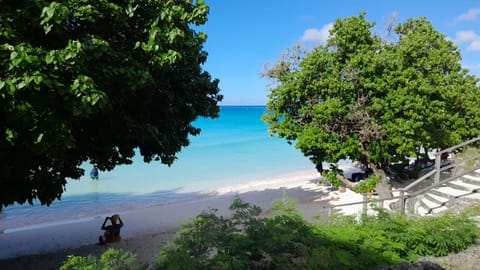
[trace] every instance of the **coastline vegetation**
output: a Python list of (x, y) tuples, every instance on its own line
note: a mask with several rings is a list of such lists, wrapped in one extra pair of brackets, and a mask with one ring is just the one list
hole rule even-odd
[[(202, 69), (208, 55), (204, 48), (207, 36), (195, 28), (206, 23), (209, 9), (203, 1), (135, 1), (85, 1), (2, 1), (0, 59), (0, 102), (3, 109), (0, 158), (9, 162), (0, 163), (0, 207), (37, 200), (46, 205), (60, 198), (65, 190), (66, 178), (78, 179), (84, 173), (79, 164), (89, 160), (101, 170), (110, 170), (119, 165), (130, 164), (137, 148), (146, 162), (157, 161), (170, 166), (182, 148), (189, 145), (189, 137), (201, 133), (192, 123), (198, 116), (217, 118), (221, 99), (219, 81)], [(387, 185), (386, 171), (393, 162), (405, 162), (408, 156), (422, 156), (430, 149), (441, 149), (479, 135), (480, 117), (479, 79), (462, 67), (460, 50), (425, 18), (410, 19), (395, 27), (393, 21), (389, 24), (388, 38), (380, 38), (372, 32), (374, 24), (366, 20), (366, 12), (358, 16), (336, 20), (327, 43), (307, 52), (295, 47), (264, 75), (274, 82), (264, 118), (272, 134), (296, 143), (296, 147), (315, 164), (351, 158), (371, 167), (376, 176), (358, 188), (369, 192), (377, 184)], [(415, 261), (422, 256), (441, 256), (464, 250), (480, 238), (480, 229), (472, 217), (480, 215), (478, 206), (456, 215), (452, 213), (434, 217), (413, 217), (394, 214), (378, 209), (375, 215), (363, 215), (360, 221), (351, 216), (337, 216), (324, 223), (308, 223), (295, 208), (295, 202), (287, 198), (274, 202), (273, 215), (263, 216), (261, 208), (236, 198), (231, 205), (232, 215), (224, 218), (212, 208), (193, 218), (160, 253), (152, 265), (138, 266), (133, 253), (110, 249), (101, 256), (70, 256), (59, 269), (364, 269)], [(336, 188), (342, 184), (333, 171), (326, 176)]]
[(219, 216), (214, 208), (203, 212), (189, 222), (183, 225), (183, 229), (177, 232), (175, 239), (166, 246), (151, 265), (139, 266), (135, 264), (135, 254), (111, 249), (106, 251), (100, 258), (75, 256), (68, 258), (60, 269), (160, 269), (370, 269), (374, 267), (393, 265), (403, 262), (415, 262), (420, 256), (441, 256), (462, 251), (479, 240), (480, 230), (476, 222), (472, 217), (480, 215), (480, 207), (472, 207), (458, 214), (449, 213), (433, 217), (413, 217), (389, 213), (380, 209), (373, 215), (363, 215), (360, 221), (351, 216), (336, 216), (324, 223), (310, 223), (304, 220), (301, 213), (295, 209), (295, 200), (285, 198), (273, 202), (273, 214), (263, 218), (259, 207), (243, 201), (238, 196), (230, 207), (232, 213), (230, 217)]
[(9, 162), (0, 162), (0, 208), (16, 203), (21, 204), (38, 200), (41, 204), (48, 205), (62, 197), (68, 179), (79, 179), (84, 173), (82, 162), (88, 162), (102, 171), (113, 170), (117, 165), (131, 164), (137, 151), (146, 163), (153, 162), (172, 165), (182, 148), (189, 145), (190, 137), (200, 134), (201, 130), (192, 123), (199, 117), (216, 118), (219, 112), (218, 102), (222, 100), (217, 80), (202, 68), (209, 54), (203, 49), (208, 35), (196, 29), (207, 22), (209, 7), (204, 1), (152, 1), (148, 0), (122, 1), (103, 0), (61, 1), (30, 0), (26, 1), (0, 1), (0, 132), (0, 160)]
[(382, 37), (376, 32), (375, 23), (366, 20), (366, 11), (356, 16), (336, 19), (326, 43), (309, 50), (298, 45), (286, 51), (273, 66), (264, 72), (263, 76), (271, 81), (266, 111), (262, 119), (268, 124), (271, 135), (286, 139), (312, 161), (321, 173), (321, 163), (335, 163), (347, 159), (360, 162), (364, 167), (372, 170), (381, 180), (377, 185), (377, 192), (381, 198), (391, 198), (390, 185), (387, 178), (392, 164), (408, 164), (408, 157), (428, 159), (428, 152), (435, 149), (444, 149), (478, 136), (480, 123), (479, 96), (479, 79), (462, 66), (460, 50), (453, 41), (437, 30), (426, 17), (412, 18), (397, 24), (393, 17), (387, 26), (388, 35)]

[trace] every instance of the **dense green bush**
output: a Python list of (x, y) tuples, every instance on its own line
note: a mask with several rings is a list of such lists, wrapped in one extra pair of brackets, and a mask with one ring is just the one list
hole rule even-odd
[(91, 255), (86, 257), (80, 256), (70, 256), (66, 261), (60, 268), (60, 270), (86, 270), (84, 269), (93, 270), (130, 270), (135, 269), (134, 265), (135, 261), (135, 255), (129, 252), (118, 250), (112, 249), (110, 248), (102, 254), (100, 258), (98, 259), (94, 256)]
[[(339, 249), (347, 250), (354, 255), (356, 262), (361, 265), (381, 265), (404, 261), (415, 261), (421, 256), (443, 256), (461, 251), (473, 244), (480, 235), (480, 231), (475, 222), (464, 214), (456, 215), (448, 214), (438, 217), (408, 217), (379, 210), (376, 216), (363, 216), (362, 222), (358, 222), (352, 217), (339, 217), (324, 225), (315, 226), (317, 233), (323, 234), (333, 242), (338, 244)], [(362, 253), (369, 251), (367, 256)]]
[[(480, 209), (457, 215), (449, 214), (438, 217), (409, 217), (393, 214), (380, 210), (373, 216), (363, 216), (360, 223), (352, 216), (337, 216), (322, 224), (311, 224), (305, 221), (302, 216), (295, 208), (295, 202), (286, 198), (274, 202), (272, 206), (273, 214), (267, 217), (261, 217), (261, 208), (242, 201), (238, 196), (229, 208), (234, 212), (230, 217), (217, 216), (217, 210), (211, 209), (202, 213), (184, 225), (182, 230), (178, 232), (175, 239), (162, 250), (155, 264), (150, 269), (370, 269), (375, 266), (396, 264), (400, 262), (417, 260), (419, 256), (429, 255), (440, 256), (460, 251), (473, 244), (480, 235), (479, 229), (470, 215), (479, 213)], [(103, 255), (99, 261), (92, 257), (71, 257), (61, 269), (131, 269), (131, 254), (119, 252), (108, 251), (110, 255)]]
[(257, 206), (246, 203), (237, 197), (230, 208), (234, 212), (231, 218), (217, 217), (214, 209), (201, 214), (190, 223), (185, 225), (184, 229), (178, 233), (176, 239), (166, 249), (161, 252), (158, 263), (159, 269), (269, 269), (304, 269), (309, 256), (309, 246), (320, 240), (312, 233), (311, 225), (307, 224), (297, 212), (292, 210), (292, 206), (288, 202), (272, 216), (267, 218), (260, 218), (261, 209)]
[(405, 261), (414, 261), (420, 256), (427, 255), (440, 256), (462, 250), (472, 244), (479, 235), (479, 231), (475, 223), (465, 215), (448, 215), (430, 218), (413, 218), (393, 214), (380, 210), (376, 216), (364, 216), (361, 223), (350, 216), (339, 216), (324, 224), (311, 225), (305, 222), (288, 199), (274, 203), (274, 215), (264, 218), (259, 218), (259, 208), (243, 202), (238, 197), (230, 208), (234, 211), (233, 218), (218, 217), (212, 212), (205, 212), (188, 224), (171, 245), (161, 252), (158, 265), (159, 269), (193, 268), (198, 269), (333, 269), (364, 269), (380, 265), (387, 265)]

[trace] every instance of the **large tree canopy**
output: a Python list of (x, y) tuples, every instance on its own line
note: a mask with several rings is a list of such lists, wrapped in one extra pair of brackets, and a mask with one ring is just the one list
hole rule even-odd
[(39, 199), (42, 204), (48, 204), (61, 196), (68, 178), (78, 179), (84, 172), (79, 165), (88, 160), (103, 170), (109, 170), (120, 164), (129, 164), (137, 148), (146, 162), (157, 160), (169, 165), (174, 161), (181, 148), (189, 144), (188, 135), (198, 135), (200, 130), (191, 124), (198, 116), (215, 117), (219, 114), (217, 103), (223, 97), (219, 94), (218, 81), (201, 68), (208, 54), (202, 49), (207, 35), (194, 29), (206, 22), (209, 9), (201, 0), (193, 1), (128, 0), (123, 1), (95, 0), (69, 0), (56, 2), (43, 0), (0, 0), (0, 207), (16, 202), (23, 203)]
[(384, 171), (392, 162), (403, 161), (408, 157), (421, 155), (423, 149), (436, 149), (454, 145), (466, 139), (479, 135), (480, 119), (480, 90), (477, 84), (478, 80), (461, 67), (461, 57), (458, 48), (442, 34), (435, 30), (425, 18), (411, 19), (395, 28), (396, 36), (388, 40), (376, 36), (371, 30), (375, 24), (366, 21), (364, 12), (357, 17), (339, 19), (335, 22), (326, 45), (321, 45), (308, 52), (295, 48), (287, 54), (273, 67), (265, 73), (273, 82), (264, 119), (270, 126), (271, 133), (295, 142), (297, 147), (315, 163), (326, 162), (335, 163), (342, 159), (359, 160), (368, 165), (384, 178)]

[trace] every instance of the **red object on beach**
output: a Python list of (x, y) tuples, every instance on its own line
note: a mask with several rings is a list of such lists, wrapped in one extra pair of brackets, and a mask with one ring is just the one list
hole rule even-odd
[(120, 235), (116, 236), (112, 237), (114, 238), (109, 239), (105, 239), (101, 236), (99, 236), (98, 243), (100, 245), (104, 245), (108, 243), (112, 243), (121, 241), (122, 239)]
[(99, 236), (98, 243), (98, 245), (105, 245), (105, 241), (104, 241), (102, 236)]

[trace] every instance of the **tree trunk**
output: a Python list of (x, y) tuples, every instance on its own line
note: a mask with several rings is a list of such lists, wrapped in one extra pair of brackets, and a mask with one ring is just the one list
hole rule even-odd
[[(369, 165), (375, 175), (379, 176), (381, 180), (376, 186), (376, 191), (380, 198), (381, 199), (389, 199), (393, 197), (393, 195), (391, 191), (391, 187), (387, 182), (387, 176), (384, 170), (373, 163), (369, 163)], [(369, 157), (368, 144), (362, 143), (363, 148), (364, 150), (362, 154), (362, 159), (363, 159), (365, 163), (369, 160)]]
[(381, 178), (381, 182), (376, 185), (376, 191), (381, 199), (389, 199), (393, 197), (393, 195), (391, 191), (391, 185), (387, 183), (387, 176), (384, 170), (380, 168), (378, 168), (375, 164), (371, 163), (370, 167), (373, 171), (375, 175), (379, 176)]

